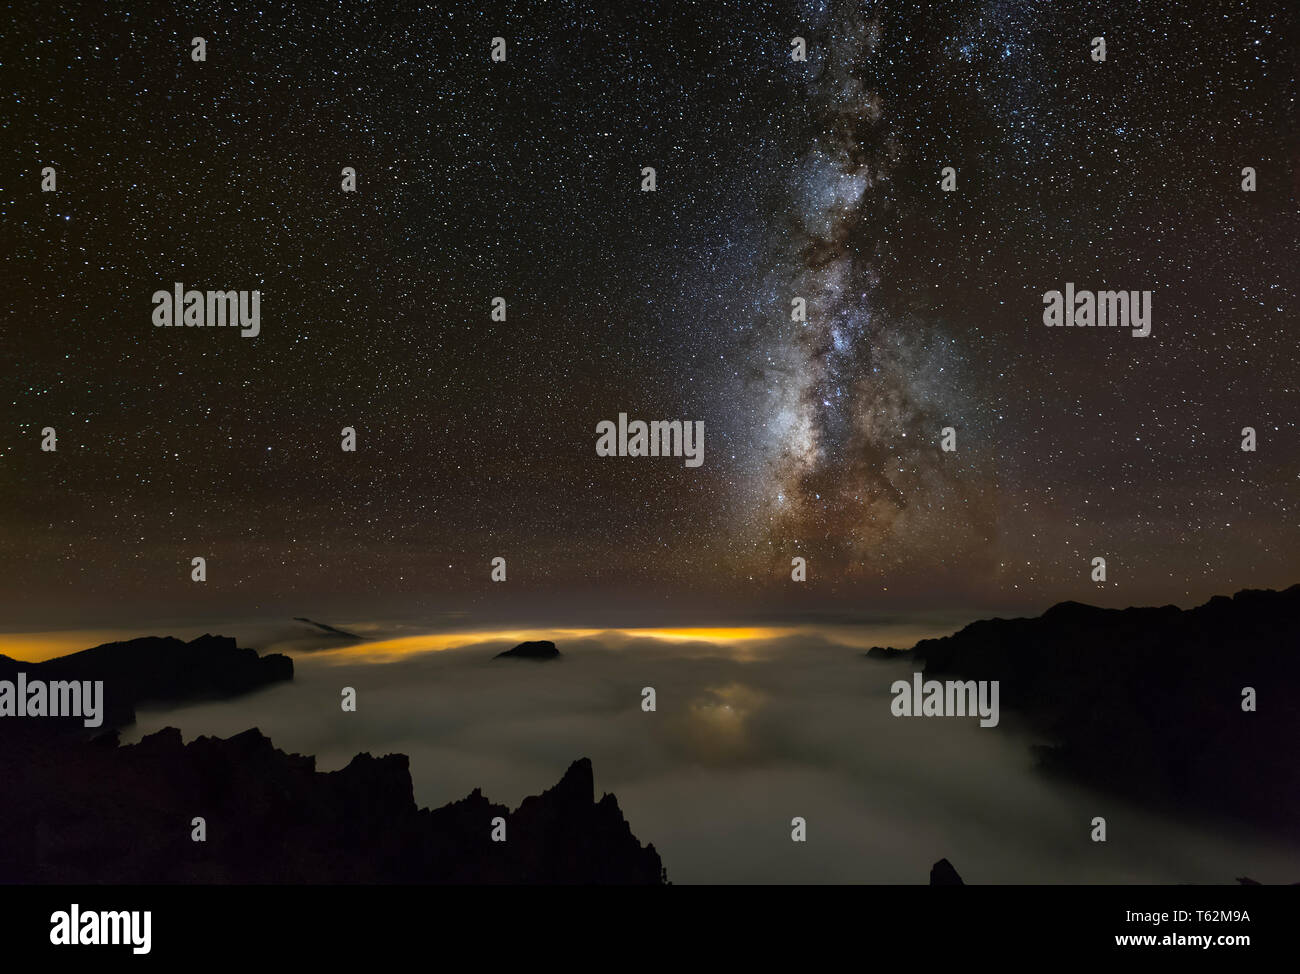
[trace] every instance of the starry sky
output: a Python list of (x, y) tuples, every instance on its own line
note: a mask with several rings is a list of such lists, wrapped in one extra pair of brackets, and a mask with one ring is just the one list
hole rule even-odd
[[(340, 3), (268, 3), (13, 4), (7, 9), (0, 72), (5, 319), (0, 358), (0, 600), (6, 625), (51, 626), (115, 619), (270, 615), (543, 617), (579, 623), (599, 610), (648, 619), (1042, 608), (1064, 597), (1112, 605), (1201, 601), (1210, 594), (1300, 582), (1300, 475), (1295, 14), (1285, 3), (860, 2)], [(1044, 328), (1042, 295), (1071, 281), (1082, 289), (1152, 290), (1153, 332)], [(261, 291), (261, 333), (152, 327), (152, 292), (185, 287)], [(704, 465), (669, 458), (595, 456), (596, 424), (618, 417), (704, 421)], [(207, 558), (208, 581), (191, 582), (191, 557)], [(808, 581), (791, 582), (791, 557), (807, 558)], [(1092, 557), (1107, 558), (1107, 582), (1090, 580)], [(357, 192), (340, 191), (342, 167), (356, 168)], [(57, 191), (40, 192), (43, 166), (56, 168)], [(340, 450), (342, 427), (357, 429), (356, 453)], [(1240, 450), (1243, 426), (1257, 429), (1257, 452)], [(492, 297), (506, 297), (507, 321), (490, 320)], [(1242, 167), (1257, 169), (1258, 190), (1242, 192)], [(45, 426), (58, 431), (57, 452), (39, 449)], [(1106, 37), (1106, 62), (1090, 59), (1092, 37)], [(943, 166), (957, 170), (956, 192), (940, 190)], [(794, 296), (807, 300), (807, 322), (790, 320)], [(495, 556), (507, 559), (507, 581), (489, 580)], [(807, 61), (791, 59), (793, 37), (807, 39)], [(938, 448), (946, 426), (956, 429), (957, 451)], [(190, 59), (194, 36), (206, 39), (206, 62)], [(506, 61), (489, 58), (496, 36), (507, 39)], [(641, 191), (645, 166), (656, 169), (656, 191)]]

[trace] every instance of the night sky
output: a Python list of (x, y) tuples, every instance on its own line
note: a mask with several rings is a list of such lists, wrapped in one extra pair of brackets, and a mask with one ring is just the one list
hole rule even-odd
[[(0, 600), (5, 624), (55, 627), (106, 620), (301, 614), (338, 621), (385, 614), (584, 617), (616, 609), (641, 618), (1010, 608), (1036, 612), (1062, 597), (1115, 605), (1200, 601), (1212, 594), (1300, 582), (1300, 474), (1295, 13), (1287, 3), (689, 3), (401, 4), (263, 3), (22, 4), (7, 11), (0, 65), (4, 314), (0, 361)], [(1153, 330), (1045, 328), (1042, 295), (1069, 282), (1081, 289), (1152, 290)], [(151, 294), (185, 288), (261, 291), (261, 331), (153, 327)], [(704, 421), (704, 460), (595, 456), (597, 422), (628, 418)], [(808, 559), (808, 582), (790, 581), (793, 556)], [(207, 558), (207, 582), (190, 581), (192, 556)], [(1107, 583), (1090, 580), (1092, 557), (1107, 558)], [(507, 582), (489, 580), (494, 556), (507, 558)], [(342, 427), (357, 429), (356, 453), (340, 450)], [(342, 167), (356, 168), (357, 192), (340, 190)], [(57, 191), (41, 192), (42, 167), (56, 168)], [(1243, 426), (1257, 429), (1258, 451), (1241, 450)], [(791, 60), (793, 37), (807, 38), (808, 61)], [(941, 191), (942, 167), (957, 169), (957, 191)], [(808, 321), (791, 321), (793, 297), (807, 299)], [(1258, 190), (1242, 192), (1242, 167), (1257, 169)], [(507, 321), (490, 319), (494, 296), (507, 299)], [(40, 450), (45, 426), (57, 430), (57, 452)], [(1105, 36), (1106, 61), (1090, 58), (1092, 37)], [(956, 429), (957, 451), (939, 449), (945, 426)], [(206, 62), (190, 59), (194, 36), (206, 39)], [(656, 168), (657, 191), (641, 191), (645, 166)], [(506, 61), (489, 58), (496, 36), (507, 39)]]

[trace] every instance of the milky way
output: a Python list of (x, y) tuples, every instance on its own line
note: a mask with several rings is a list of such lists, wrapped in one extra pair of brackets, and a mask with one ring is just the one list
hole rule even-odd
[[(804, 106), (812, 119), (813, 139), (787, 179), (789, 206), (777, 234), (775, 266), (763, 291), (772, 313), (760, 329), (762, 412), (766, 415), (759, 480), (764, 489), (760, 522), (769, 537), (842, 572), (879, 571), (883, 563), (895, 567), (919, 546), (944, 538), (952, 551), (964, 526), (942, 512), (947, 504), (956, 516), (981, 488), (958, 483), (956, 462), (940, 453), (939, 438), (943, 426), (961, 427), (958, 357), (936, 322), (877, 302), (881, 261), (890, 243), (883, 229), (893, 203), (892, 176), (904, 154), (890, 132), (887, 103), (871, 85), (881, 38), (880, 11), (858, 3), (840, 3), (831, 16), (809, 73)], [(806, 300), (807, 321), (794, 320), (791, 301)]]
[[(1192, 602), (1245, 586), (1284, 587), (1300, 572), (1300, 507), (1294, 77), (1287, 6), (1263, 0), (1207, 11), (1202, 3), (1093, 4), (972, 0), (891, 4), (780, 0), (320, 3), (141, 1), (120, 14), (105, 4), (18, 4), (0, 72), (7, 162), (0, 170), (0, 252), (12, 296), (0, 380), (0, 598), (14, 621), (135, 621), (143, 614), (305, 616), (343, 622), (386, 614), (589, 625), (598, 611), (618, 625), (810, 608), (1043, 606), (1057, 600)], [(1143, 339), (1042, 327), (1042, 295), (1067, 283), (1153, 292), (1153, 335)], [(152, 326), (151, 295), (176, 283), (261, 294), (258, 337)], [(596, 455), (596, 423), (620, 415), (704, 423), (704, 465)], [(1112, 568), (1104, 587), (1087, 574), (1099, 554)], [(1091, 60), (1090, 38), (1105, 32), (1108, 60)], [(791, 582), (793, 557), (808, 559), (808, 584)], [(509, 561), (509, 583), (490, 581), (494, 557)], [(193, 557), (207, 558), (207, 582), (191, 581)], [(1239, 448), (1245, 426), (1258, 430), (1258, 451)], [(641, 191), (642, 168), (657, 169), (657, 190)], [(40, 449), (46, 427), (58, 430), (57, 453)], [(191, 60), (193, 37), (206, 36), (206, 61)], [(356, 452), (340, 450), (341, 429), (356, 430)], [(1257, 191), (1241, 190), (1244, 166), (1258, 172)], [(340, 188), (343, 167), (356, 170), (356, 192)], [(792, 58), (792, 37), (807, 40), (807, 61)]]

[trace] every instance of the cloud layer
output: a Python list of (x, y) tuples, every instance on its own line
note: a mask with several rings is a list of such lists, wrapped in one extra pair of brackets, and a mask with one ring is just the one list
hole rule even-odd
[[(1174, 823), (1040, 775), (1005, 699), (1002, 725), (992, 730), (960, 718), (900, 719), (890, 715), (889, 685), (912, 671), (906, 661), (878, 662), (814, 633), (724, 644), (610, 635), (564, 642), (561, 661), (541, 664), (491, 658), (508, 644), (491, 642), (372, 663), (344, 653), (298, 656), (295, 682), (237, 701), (142, 714), (134, 736), (177, 725), (188, 739), (203, 733), (226, 736), (256, 725), (282, 749), (315, 755), (322, 771), (342, 767), (357, 751), (409, 754), (417, 802), (439, 806), (481, 786), (491, 799), (511, 804), (553, 785), (570, 761), (583, 755), (593, 759), (598, 790), (615, 792), (636, 836), (657, 846), (674, 882), (925, 883), (931, 863), (946, 855), (971, 883), (1222, 883), (1244, 874), (1269, 883), (1300, 879), (1300, 852), (1235, 834)], [(1097, 814), (1107, 817), (1109, 842), (1092, 843), (1089, 822)], [(358, 689), (358, 712), (342, 713), (338, 702), (344, 685)], [(807, 819), (808, 842), (791, 842), (791, 818)], [(658, 711), (642, 712), (642, 687), (655, 687)]]

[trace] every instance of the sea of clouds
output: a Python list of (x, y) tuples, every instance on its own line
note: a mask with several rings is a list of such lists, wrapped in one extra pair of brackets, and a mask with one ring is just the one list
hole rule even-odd
[[(1229, 883), (1242, 874), (1271, 883), (1300, 881), (1300, 850), (1245, 831), (1181, 823), (1042, 774), (1035, 768), (1028, 735), (1005, 698), (1000, 726), (980, 729), (976, 718), (898, 718), (891, 715), (889, 685), (913, 672), (907, 660), (871, 661), (853, 647), (811, 629), (794, 635), (717, 643), (610, 633), (559, 642), (563, 657), (548, 663), (492, 658), (513, 641), (473, 642), (459, 648), (382, 657), (357, 649), (295, 654), (295, 680), (237, 700), (142, 712), (127, 741), (169, 725), (180, 727), (187, 741), (202, 734), (228, 736), (256, 725), (284, 751), (316, 755), (318, 770), (340, 769), (358, 752), (409, 754), (416, 801), (429, 807), (455, 801), (479, 786), (490, 799), (510, 806), (555, 784), (574, 758), (592, 759), (598, 791), (614, 792), (637, 838), (656, 845), (672, 881), (680, 883), (925, 883), (932, 863), (947, 856), (969, 883)], [(357, 711), (345, 714), (339, 705), (344, 686), (357, 689)], [(1107, 842), (1091, 842), (1092, 818), (1107, 818)], [(791, 819), (807, 821), (807, 842), (791, 842)], [(642, 711), (642, 688), (655, 687), (657, 711)]]

